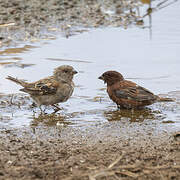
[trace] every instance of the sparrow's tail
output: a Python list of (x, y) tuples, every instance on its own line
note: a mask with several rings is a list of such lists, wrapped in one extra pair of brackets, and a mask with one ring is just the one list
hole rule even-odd
[(18, 79), (10, 76), (9, 76), (5, 78), (16, 83), (17, 84), (21, 85), (21, 86), (25, 87), (27, 84), (25, 81), (21, 80)]
[(171, 98), (161, 97), (158, 96), (157, 99), (158, 102), (174, 102), (175, 100)]

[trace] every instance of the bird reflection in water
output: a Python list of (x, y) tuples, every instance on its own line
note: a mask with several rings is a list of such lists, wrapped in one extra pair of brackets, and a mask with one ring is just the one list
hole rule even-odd
[(114, 110), (104, 112), (104, 117), (109, 121), (117, 121), (126, 120), (132, 122), (143, 122), (145, 120), (157, 120), (164, 119), (164, 118), (160, 111), (155, 111), (151, 109), (147, 108), (143, 108), (145, 109), (135, 110), (129, 110), (125, 109), (117, 110), (112, 111)]
[(31, 123), (31, 126), (35, 127), (43, 125), (41, 126), (50, 126), (48, 127), (55, 126), (63, 126), (63, 127), (68, 125), (72, 123), (66, 120), (69, 118), (65, 116), (64, 115), (52, 113), (53, 114), (41, 114), (36, 117), (34, 117)]

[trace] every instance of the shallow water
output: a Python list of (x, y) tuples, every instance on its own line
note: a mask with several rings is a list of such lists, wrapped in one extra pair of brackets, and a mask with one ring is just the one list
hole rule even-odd
[[(125, 119), (132, 122), (137, 121), (143, 121), (146, 119), (154, 120), (158, 119), (161, 122), (170, 122), (171, 126), (180, 126), (180, 108), (179, 104), (180, 100), (179, 96), (180, 84), (180, 73), (179, 69), (180, 65), (180, 23), (179, 19), (180, 15), (180, 1), (170, 6), (152, 14), (152, 39), (150, 40), (149, 28), (142, 28), (132, 27), (127, 29), (117, 28), (110, 28), (94, 29), (75, 36), (70, 37), (67, 39), (59, 35), (54, 41), (42, 41), (30, 44), (23, 44), (18, 48), (13, 48), (5, 49), (0, 51), (0, 69), (1, 73), (0, 80), (0, 94), (9, 94), (18, 93), (19, 86), (4, 79), (7, 75), (11, 75), (23, 79), (30, 81), (34, 81), (44, 77), (50, 75), (55, 67), (65, 64), (71, 65), (79, 72), (74, 79), (76, 86), (73, 96), (65, 103), (59, 105), (64, 108), (58, 116), (56, 123), (51, 123), (52, 118), (47, 117), (45, 121), (42, 121), (43, 117), (37, 124), (39, 115), (37, 108), (35, 115), (30, 108), (18, 109), (17, 107), (13, 112), (1, 109), (0, 114), (1, 124), (16, 127), (32, 124), (56, 125), (66, 124), (74, 126), (81, 126), (101, 123), (109, 121), (120, 120)], [(163, 94), (175, 98), (177, 102), (169, 103), (157, 103), (142, 111), (135, 112), (125, 111), (117, 111), (115, 104), (110, 101), (106, 93), (104, 83), (97, 78), (106, 70), (116, 70), (122, 73), (124, 77), (133, 81), (147, 88), (156, 94)], [(148, 16), (145, 23), (148, 25)], [(51, 113), (51, 108), (46, 111)]]

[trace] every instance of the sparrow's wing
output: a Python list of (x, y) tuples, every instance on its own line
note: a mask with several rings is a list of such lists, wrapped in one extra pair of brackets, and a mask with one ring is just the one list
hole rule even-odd
[(32, 95), (45, 95), (56, 94), (57, 89), (59, 85), (60, 84), (56, 81), (52, 79), (47, 79), (49, 78), (41, 80), (40, 80), (34, 83), (28, 83), (30, 84), (22, 89), (19, 90), (25, 92), (26, 92)]
[(118, 89), (114, 90), (114, 93), (116, 97), (126, 99), (132, 100), (140, 102), (147, 101), (151, 101), (152, 99), (152, 101), (156, 100), (156, 97), (153, 93), (146, 89), (134, 83), (135, 84), (129, 84), (128, 86), (128, 83), (123, 84), (125, 85), (122, 84)]

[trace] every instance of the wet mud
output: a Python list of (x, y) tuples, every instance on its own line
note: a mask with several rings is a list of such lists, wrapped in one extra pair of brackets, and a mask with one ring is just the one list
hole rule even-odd
[[(173, 122), (171, 121), (168, 122), (165, 115), (159, 110), (152, 110), (152, 108), (147, 108), (140, 110), (131, 111), (123, 110), (93, 111), (79, 112), (68, 114), (64, 108), (61, 112), (56, 114), (48, 113), (41, 113), (37, 107), (32, 106), (32, 101), (28, 95), (20, 94), (2, 95), (0, 100), (1, 114), (0, 121), (5, 125), (1, 125), (0, 132), (0, 179), (75, 179), (84, 180), (123, 179), (180, 179), (180, 153), (179, 148), (180, 144), (179, 131), (179, 126), (172, 126)], [(11, 127), (9, 122), (13, 119), (13, 112), (17, 115), (17, 111), (31, 112), (31, 121), (29, 125), (21, 128)], [(73, 118), (80, 116), (81, 118), (88, 114), (101, 113), (102, 118), (104, 116), (107, 120), (107, 122), (92, 123), (86, 122), (86, 125), (80, 126), (73, 122)], [(173, 92), (168, 94), (176, 98), (174, 104), (165, 104), (161, 106), (166, 109), (174, 107), (172, 111), (178, 110), (179, 92)], [(22, 114), (19, 114), (20, 118), (22, 118)], [(51, 111), (50, 107), (48, 110)]]
[(149, 15), (153, 12), (163, 8), (169, 5), (166, 1), (158, 2), (155, 1), (155, 5), (152, 8), (151, 5), (146, 6), (145, 10), (141, 14), (141, 9), (144, 5), (148, 5), (149, 1), (144, 0), (126, 1), (115, 1), (111, 0), (106, 2), (102, 0), (94, 0), (88, 1), (74, 0), (70, 1), (66, 0), (61, 1), (57, 0), (52, 1), (40, 0), (39, 1), (33, 0), (23, 2), (20, 0), (13, 0), (15, 1), (8, 0), (4, 1), (0, 0), (0, 14), (1, 18), (0, 27), (0, 47), (6, 46), (15, 45), (19, 44), (19, 42), (26, 41), (35, 42), (44, 39), (52, 39), (56, 38), (57, 31), (63, 36), (67, 38), (70, 36), (85, 32), (90, 28), (107, 27), (107, 26), (116, 27), (121, 27), (126, 29), (131, 26), (137, 26), (141, 28), (149, 28), (148, 25), (144, 24), (144, 18)]
[(124, 179), (180, 179), (180, 158), (179, 146), (180, 141), (178, 137), (178, 131), (175, 135), (173, 130), (165, 126), (161, 129), (157, 129), (157, 124), (147, 122), (136, 125), (128, 122), (120, 123), (116, 121), (112, 126), (107, 123), (96, 126), (89, 126), (81, 130), (79, 128), (67, 126), (38, 126), (32, 125), (31, 128), (11, 129), (1, 129), (1, 136), (0, 134), (1, 144), (0, 149), (1, 157), (0, 179), (79, 179), (83, 180), (90, 179), (115, 179), (119, 178)]

